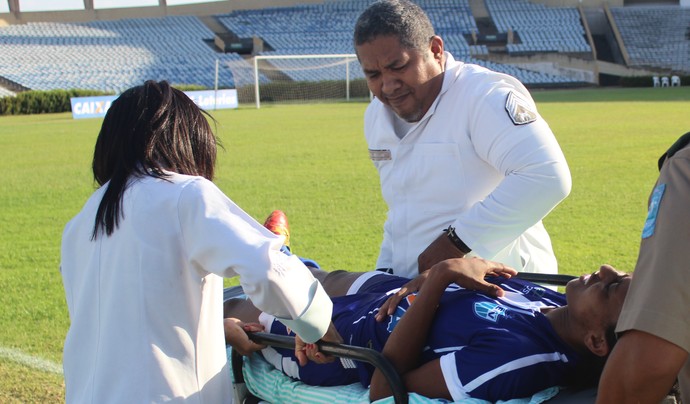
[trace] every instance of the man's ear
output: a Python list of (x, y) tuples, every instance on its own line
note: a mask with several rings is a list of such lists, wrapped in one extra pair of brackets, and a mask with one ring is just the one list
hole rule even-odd
[(585, 334), (584, 342), (585, 346), (594, 354), (600, 357), (603, 357), (609, 353), (609, 347), (606, 338), (605, 334), (602, 330), (601, 332), (590, 331)]
[(433, 55), (436, 60), (442, 60), (444, 49), (444, 45), (443, 41), (441, 37), (437, 35), (434, 35), (431, 39), (430, 48)]

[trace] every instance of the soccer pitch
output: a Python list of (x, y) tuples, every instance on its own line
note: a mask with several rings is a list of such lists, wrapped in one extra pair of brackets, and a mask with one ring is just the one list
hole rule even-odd
[[(326, 103), (306, 105), (264, 105), (258, 110), (246, 105), (239, 109), (212, 112), (224, 150), (219, 151), (216, 183), (226, 194), (260, 222), (274, 209), (284, 209), (290, 220), (293, 252), (316, 260), (326, 269), (372, 270), (378, 252), (385, 212), (375, 169), (369, 160), (362, 132), (364, 103)], [(60, 371), (62, 343), (69, 324), (58, 267), (60, 238), (63, 225), (77, 212), (94, 189), (90, 168), (93, 146), (102, 120), (73, 120), (70, 113), (42, 115), (0, 117), (0, 284), (4, 285), (0, 300), (0, 402), (64, 402), (63, 380)], [(690, 130), (690, 87), (671, 88), (533, 91), (539, 110), (555, 133), (568, 160), (573, 178), (573, 193), (544, 220), (559, 261), (560, 272), (575, 275), (592, 272), (605, 262), (625, 271), (633, 270), (649, 193), (657, 174), (657, 159), (676, 138)]]

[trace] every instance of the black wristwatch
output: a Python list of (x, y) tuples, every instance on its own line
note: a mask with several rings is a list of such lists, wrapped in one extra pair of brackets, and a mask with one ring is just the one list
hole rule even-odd
[(445, 228), (444, 231), (452, 243), (465, 255), (472, 251), (458, 236), (453, 226), (449, 226), (446, 230)]

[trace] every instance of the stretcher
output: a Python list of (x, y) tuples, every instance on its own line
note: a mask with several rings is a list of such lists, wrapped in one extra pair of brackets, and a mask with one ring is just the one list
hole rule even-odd
[[(330, 404), (369, 403), (369, 391), (357, 383), (344, 386), (326, 387), (310, 386), (286, 376), (262, 358), (260, 354), (244, 357), (228, 347), (227, 353), (231, 368), (235, 403), (297, 403)], [(367, 362), (373, 365), (383, 373), (391, 388), (393, 396), (375, 402), (379, 404), (422, 404), (433, 404), (450, 403), (441, 399), (430, 399), (414, 393), (407, 392), (401, 378), (387, 359), (380, 353), (371, 349), (343, 344), (319, 343), (319, 347), (323, 352), (337, 357)], [(568, 404), (586, 404), (595, 402), (596, 390), (594, 386), (588, 389), (574, 391), (555, 386), (539, 392), (530, 397), (520, 398), (503, 402), (507, 404), (535, 404), (539, 403)], [(520, 273), (519, 278), (544, 285), (563, 286), (575, 277), (570, 275), (554, 274)], [(250, 338), (255, 342), (274, 347), (294, 349), (294, 338), (263, 333), (251, 333)], [(224, 299), (232, 298), (242, 293), (240, 287), (226, 289)], [(461, 402), (469, 404), (489, 404), (486, 400), (468, 399)]]

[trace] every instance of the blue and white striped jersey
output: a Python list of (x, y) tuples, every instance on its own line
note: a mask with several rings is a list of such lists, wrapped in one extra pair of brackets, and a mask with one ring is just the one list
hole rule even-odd
[[(529, 396), (548, 387), (561, 384), (576, 365), (578, 355), (560, 339), (547, 319), (539, 310), (544, 307), (558, 307), (566, 304), (564, 295), (523, 280), (497, 278), (491, 281), (500, 284), (507, 296), (499, 299), (490, 297), (478, 292), (451, 286), (444, 293), (428, 336), (427, 344), (422, 355), (422, 363), (439, 358), (446, 384), (454, 400), (470, 397), (493, 401)], [(401, 302), (393, 316), (383, 323), (376, 322), (374, 316), (389, 293), (406, 283), (409, 279), (386, 275), (372, 277), (353, 295), (334, 298), (333, 320), (346, 344), (368, 347), (380, 351), (398, 322), (414, 299), (414, 295), (409, 296)], [(286, 370), (294, 353), (286, 350), (278, 353), (272, 348), (271, 352), (281, 358), (278, 362), (269, 360), (289, 375), (310, 384), (321, 385), (348, 384), (358, 380), (367, 387), (374, 369), (368, 364), (356, 363), (356, 370), (351, 361), (338, 361), (329, 365), (311, 365)], [(270, 329), (273, 333), (286, 333), (285, 326), (274, 320)]]

